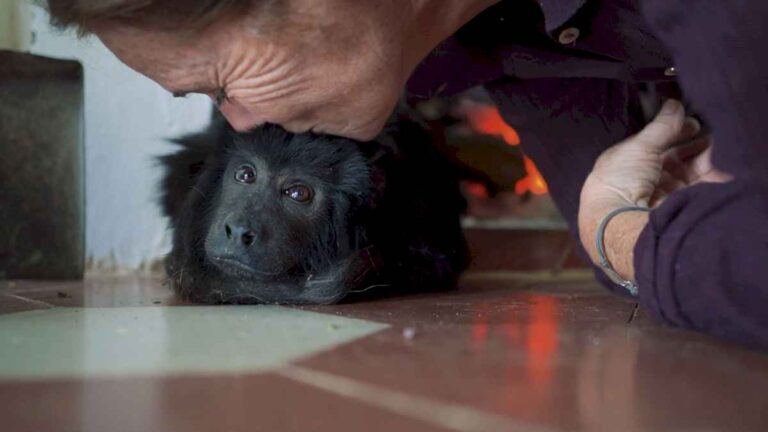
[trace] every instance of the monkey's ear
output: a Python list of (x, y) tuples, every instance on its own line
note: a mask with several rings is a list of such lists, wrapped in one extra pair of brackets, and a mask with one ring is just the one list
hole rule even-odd
[(206, 165), (218, 148), (221, 140), (225, 137), (226, 131), (220, 122), (214, 122), (208, 129), (201, 133), (186, 136), (172, 140), (181, 147), (177, 152), (158, 157), (159, 165), (165, 170), (160, 186), (160, 204), (165, 215), (174, 220), (177, 216), (185, 199), (195, 185), (199, 176), (204, 170)]
[(195, 162), (190, 164), (189, 167), (189, 177), (191, 178), (195, 178), (203, 169), (205, 165), (205, 161), (198, 161), (200, 162)]
[(396, 158), (398, 150), (396, 144), (388, 136), (382, 136), (373, 141), (358, 143), (358, 148), (365, 159), (369, 172), (368, 178), (370, 182), (365, 189), (365, 192), (360, 201), (363, 206), (370, 209), (376, 208), (381, 202), (387, 186), (387, 174), (392, 169), (392, 165)]
[(370, 165), (370, 175), (371, 187), (366, 196), (365, 202), (365, 206), (370, 209), (377, 208), (381, 203), (386, 190), (387, 182), (386, 170), (379, 164), (374, 163)]
[(160, 184), (160, 194), (159, 201), (164, 214), (172, 219), (176, 218), (187, 195), (194, 186), (200, 173), (204, 170), (207, 155), (193, 150), (189, 148), (184, 148), (174, 153), (157, 158), (165, 171)]

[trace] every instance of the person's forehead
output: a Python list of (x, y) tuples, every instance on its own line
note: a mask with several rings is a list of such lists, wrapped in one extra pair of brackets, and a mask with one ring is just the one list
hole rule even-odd
[(110, 50), (129, 66), (148, 77), (172, 92), (183, 92), (215, 89), (217, 85), (216, 80), (216, 68), (221, 50), (214, 46), (214, 42), (206, 32), (175, 34), (171, 32), (143, 30), (122, 25), (98, 27), (94, 32)]

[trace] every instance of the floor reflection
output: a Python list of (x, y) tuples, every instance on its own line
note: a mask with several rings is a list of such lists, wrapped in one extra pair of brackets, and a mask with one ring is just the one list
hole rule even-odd
[(99, 308), (57, 308), (0, 315), (0, 347), (11, 347), (0, 351), (0, 379), (31, 379), (139, 375), (170, 375), (184, 373), (249, 372), (268, 370), (291, 361), (382, 330), (388, 325), (372, 322), (273, 306), (182, 306), (173, 308), (153, 307)]
[[(768, 355), (721, 343), (704, 336), (663, 326), (640, 314), (629, 323), (635, 303), (585, 283), (477, 278), (457, 291), (381, 299), (376, 301), (292, 309), (281, 308), (169, 306), (172, 295), (155, 280), (140, 279), (70, 283), (0, 283), (0, 343), (0, 416), (6, 431), (185, 430), (277, 431), (288, 430), (444, 431), (445, 420), (424, 423), (436, 413), (469, 416), (503, 426), (469, 429), (481, 431), (718, 431), (763, 432), (768, 430)], [(293, 380), (273, 371), (297, 368), (337, 378), (342, 384), (332, 392), (314, 382)], [(427, 414), (397, 416), (390, 407), (411, 407), (409, 397), (425, 401)], [(367, 388), (364, 398), (352, 389)]]

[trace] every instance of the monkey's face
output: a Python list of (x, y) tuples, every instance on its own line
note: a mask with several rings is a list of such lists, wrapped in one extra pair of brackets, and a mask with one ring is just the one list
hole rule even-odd
[(318, 303), (335, 301), (346, 294), (348, 278), (359, 276), (357, 253), (365, 247), (365, 233), (360, 218), (365, 212), (372, 185), (368, 163), (354, 141), (321, 136), (289, 134), (279, 128), (268, 126), (247, 134), (239, 134), (219, 149), (204, 165), (173, 223), (175, 230), (174, 247), (167, 262), (173, 282), (182, 294), (198, 302)]
[(258, 280), (267, 279), (287, 279), (303, 277), (307, 269), (304, 263), (316, 247), (333, 247), (327, 242), (332, 239), (333, 217), (332, 212), (334, 196), (333, 184), (312, 175), (303, 167), (292, 164), (281, 167), (275, 167), (262, 157), (252, 153), (240, 152), (231, 155), (220, 179), (221, 183), (217, 203), (213, 208), (213, 215), (205, 237), (204, 248), (207, 260), (227, 276)]

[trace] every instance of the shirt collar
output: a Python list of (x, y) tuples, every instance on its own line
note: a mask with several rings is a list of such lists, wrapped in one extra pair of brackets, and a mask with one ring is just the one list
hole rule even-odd
[(550, 33), (564, 24), (575, 15), (578, 10), (585, 4), (587, 0), (537, 0), (544, 16), (546, 29)]

